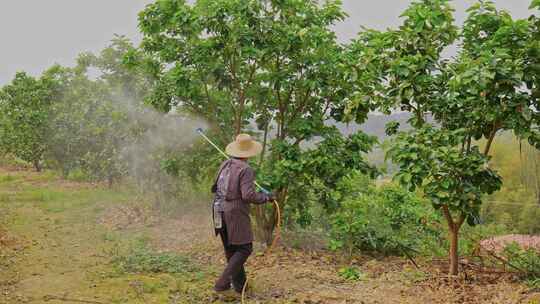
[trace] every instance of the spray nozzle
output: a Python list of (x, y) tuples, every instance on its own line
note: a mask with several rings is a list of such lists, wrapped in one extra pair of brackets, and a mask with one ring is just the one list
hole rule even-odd
[(266, 195), (270, 195), (272, 193), (266, 189), (262, 187), (260, 187), (260, 191)]
[(196, 131), (196, 132), (200, 133), (203, 133), (203, 129), (201, 128), (197, 128)]

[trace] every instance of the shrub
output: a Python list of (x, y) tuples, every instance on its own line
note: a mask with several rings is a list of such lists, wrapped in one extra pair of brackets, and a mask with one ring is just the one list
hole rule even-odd
[(540, 280), (540, 252), (535, 248), (524, 249), (517, 244), (518, 243), (513, 243), (507, 246), (506, 246), (503, 252), (503, 255), (507, 262), (508, 266), (509, 266), (522, 273), (523, 277), (531, 282), (534, 282)]
[(348, 193), (344, 195), (342, 207), (332, 217), (330, 233), (330, 247), (334, 250), (346, 250), (350, 255), (356, 250), (361, 250), (385, 254), (412, 255), (422, 253), (430, 249), (435, 241), (440, 237), (440, 229), (435, 229), (439, 222), (439, 216), (431, 210), (429, 205), (417, 196), (395, 185), (390, 184), (377, 188), (366, 178), (356, 175), (344, 179), (340, 185), (341, 188), (350, 189)]
[(70, 171), (66, 178), (68, 180), (78, 182), (86, 182), (91, 180), (92, 178), (85, 172), (81, 169), (77, 168), (76, 170)]
[[(461, 234), (462, 236), (459, 241), (459, 254), (465, 256), (475, 256), (477, 253), (478, 247), (481, 242), (488, 239), (495, 237), (509, 234), (514, 232), (507, 226), (503, 223), (483, 223), (474, 227), (468, 226), (463, 227)], [(448, 240), (443, 240), (443, 248), (448, 248), (449, 244)], [(446, 228), (444, 233), (448, 233), (448, 229)], [(444, 251), (441, 253), (446, 254)]]

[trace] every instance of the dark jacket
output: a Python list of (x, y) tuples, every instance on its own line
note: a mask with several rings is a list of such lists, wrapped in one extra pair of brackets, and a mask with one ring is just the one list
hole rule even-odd
[(233, 245), (239, 245), (253, 243), (253, 235), (250, 216), (250, 203), (259, 204), (265, 203), (270, 199), (267, 195), (257, 192), (255, 188), (255, 173), (248, 163), (237, 159), (231, 159), (226, 161), (221, 165), (211, 191), (215, 194), (217, 186), (217, 179), (225, 165), (230, 162), (230, 168), (229, 183), (226, 196), (226, 200), (224, 204), (224, 217), (229, 243)]

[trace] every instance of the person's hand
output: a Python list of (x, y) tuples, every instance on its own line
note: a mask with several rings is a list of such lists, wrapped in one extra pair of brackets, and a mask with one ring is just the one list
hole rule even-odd
[(275, 201), (277, 198), (277, 194), (276, 196), (275, 192), (270, 192), (268, 195), (268, 201), (271, 202)]
[(271, 192), (263, 188), (261, 190), (262, 194), (263, 193), (267, 196), (267, 200), (268, 202), (272, 202), (272, 201), (276, 200), (276, 194), (275, 196), (274, 192)]

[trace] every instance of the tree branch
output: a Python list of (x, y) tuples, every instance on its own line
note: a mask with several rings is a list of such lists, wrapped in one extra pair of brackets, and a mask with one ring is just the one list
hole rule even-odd
[(293, 122), (296, 117), (303, 112), (307, 103), (308, 98), (311, 93), (311, 89), (309, 87), (306, 91), (306, 93), (303, 98), (301, 103), (299, 105), (294, 111), (294, 112), (290, 118), (289, 120), (289, 124)]
[(496, 134), (500, 128), (500, 124), (497, 122), (495, 122), (492, 127), (492, 130), (490, 134), (484, 151), (484, 155), (487, 156), (490, 150)]
[(453, 219), (451, 214), (447, 205), (443, 205), (442, 207), (443, 213), (448, 223), (450, 229), (454, 230), (455, 228), (455, 223)]
[(266, 151), (268, 135), (269, 127), (270, 124), (272, 119), (269, 119), (265, 125), (264, 135), (263, 142), (263, 148), (260, 158), (259, 166), (261, 166), (264, 160), (265, 155)]
[(461, 227), (463, 224), (466, 218), (465, 214), (462, 211), (458, 219), (458, 220), (455, 224), (456, 229), (462, 228)]

